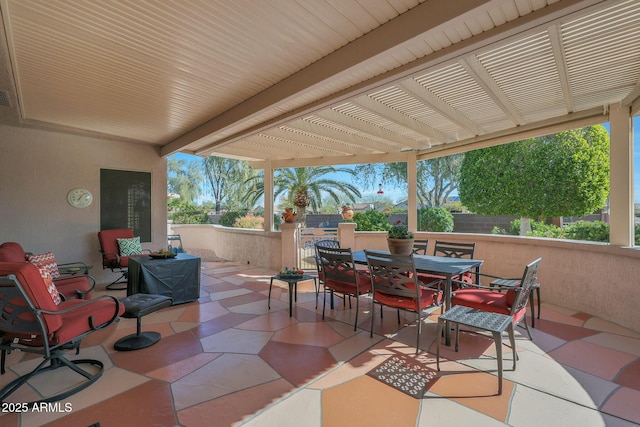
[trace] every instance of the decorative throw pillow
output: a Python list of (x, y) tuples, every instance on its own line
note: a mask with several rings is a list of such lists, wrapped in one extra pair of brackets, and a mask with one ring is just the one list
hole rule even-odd
[(60, 275), (56, 260), (52, 252), (48, 252), (46, 253), (37, 255), (31, 254), (27, 255), (27, 260), (38, 267), (39, 265), (47, 269), (52, 279), (57, 279)]
[(62, 300), (62, 298), (55, 285), (49, 272), (49, 270), (46, 265), (42, 264), (33, 264), (37, 267), (40, 274), (43, 279), (45, 285), (55, 305), (59, 305)]
[(138, 255), (143, 253), (140, 241), (140, 236), (132, 238), (120, 238), (116, 239), (119, 247), (120, 255), (125, 256)]

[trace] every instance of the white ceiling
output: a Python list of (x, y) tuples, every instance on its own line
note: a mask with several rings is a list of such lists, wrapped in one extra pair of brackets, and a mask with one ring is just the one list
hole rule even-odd
[(422, 158), (519, 139), (523, 136), (606, 121), (608, 108), (637, 107), (640, 90), (640, 0), (453, 0), (184, 0), (178, 1), (100, 0), (0, 0), (3, 29), (0, 45), (0, 124), (35, 127), (155, 145), (163, 156), (179, 151), (260, 161), (269, 160), (273, 166), (371, 162), (375, 159), (393, 160), (410, 150)]

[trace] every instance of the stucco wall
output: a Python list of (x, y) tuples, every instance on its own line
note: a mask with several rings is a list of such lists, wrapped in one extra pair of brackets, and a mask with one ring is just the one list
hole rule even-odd
[(238, 229), (209, 224), (204, 225), (200, 224), (169, 225), (169, 230), (174, 234), (180, 234), (185, 250), (209, 250), (214, 252), (216, 256), (222, 259), (269, 268), (276, 270), (280, 269), (281, 259), (281, 232), (267, 232), (260, 230)]
[[(159, 156), (157, 149), (146, 145), (121, 142), (37, 130), (0, 126), (0, 242), (11, 241), (19, 242), (26, 250), (36, 253), (53, 251), (59, 262), (82, 261), (94, 266), (92, 272), (99, 284), (108, 283), (117, 277), (108, 270), (102, 271), (97, 234), (100, 227), (100, 168), (151, 172), (152, 188), (152, 242), (143, 246), (150, 248), (166, 247), (166, 195), (167, 191), (166, 160)], [(82, 209), (73, 208), (66, 202), (69, 189), (83, 186), (93, 193), (93, 202), (89, 207)]]
[[(588, 313), (640, 332), (640, 316), (636, 313), (640, 303), (639, 281), (640, 273), (640, 250), (613, 246), (607, 244), (536, 238), (479, 234), (445, 233), (417, 233), (416, 238), (429, 239), (428, 253), (432, 254), (435, 240), (462, 242), (477, 242), (475, 258), (483, 260), (482, 272), (509, 277), (521, 277), (525, 265), (537, 258), (543, 257), (539, 272), (542, 300), (560, 306)], [(202, 226), (178, 225), (173, 228), (181, 233), (186, 247), (212, 248), (220, 257), (244, 263), (248, 262), (276, 271), (281, 265), (281, 232), (267, 233), (259, 231), (239, 230), (210, 225)], [(355, 232), (353, 250), (372, 249), (386, 250), (386, 232)]]

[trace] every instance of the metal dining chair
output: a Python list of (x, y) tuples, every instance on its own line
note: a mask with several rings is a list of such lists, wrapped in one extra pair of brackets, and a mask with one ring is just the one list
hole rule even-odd
[[(317, 245), (316, 249), (321, 264), (324, 284), (323, 291), (323, 296), (328, 289), (331, 294), (338, 293), (343, 295), (343, 297), (352, 296), (356, 298), (356, 309), (354, 325), (354, 332), (357, 328), (357, 322), (359, 310), (359, 296), (368, 293), (371, 289), (371, 283), (368, 271), (358, 270), (355, 265), (352, 252), (350, 248), (333, 248)], [(323, 297), (323, 310), (322, 318), (324, 319), (326, 303), (326, 297)]]
[(427, 239), (415, 239), (413, 244), (412, 253), (415, 254), (426, 255), (427, 253), (428, 244), (429, 240)]
[(417, 315), (418, 327), (416, 341), (416, 354), (418, 354), (421, 329), (423, 321), (429, 315), (424, 310), (442, 301), (444, 295), (438, 290), (424, 287), (417, 279), (413, 255), (398, 255), (381, 252), (365, 250), (365, 254), (371, 278), (372, 300), (372, 307), (370, 336), (373, 337), (374, 317), (374, 308), (376, 303), (380, 305), (382, 311), (384, 306), (413, 313)]

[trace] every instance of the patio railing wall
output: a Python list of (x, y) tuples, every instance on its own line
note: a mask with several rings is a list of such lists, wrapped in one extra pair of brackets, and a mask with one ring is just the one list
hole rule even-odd
[[(428, 238), (430, 242), (427, 251), (431, 252), (436, 239), (452, 241), (477, 243), (476, 258), (484, 260), (482, 271), (491, 274), (513, 277), (521, 276), (524, 265), (538, 257), (543, 258), (539, 273), (543, 301), (594, 315), (640, 332), (640, 317), (637, 313), (640, 302), (640, 250), (601, 243), (483, 234), (445, 233), (417, 233), (415, 238)], [(215, 225), (173, 225), (170, 230), (181, 235), (186, 249), (203, 249), (213, 251), (218, 257), (244, 264), (250, 263), (276, 272), (283, 264), (283, 233), (228, 228)], [(356, 232), (348, 234), (351, 240), (349, 244), (354, 250), (371, 249), (386, 249), (386, 232)]]

